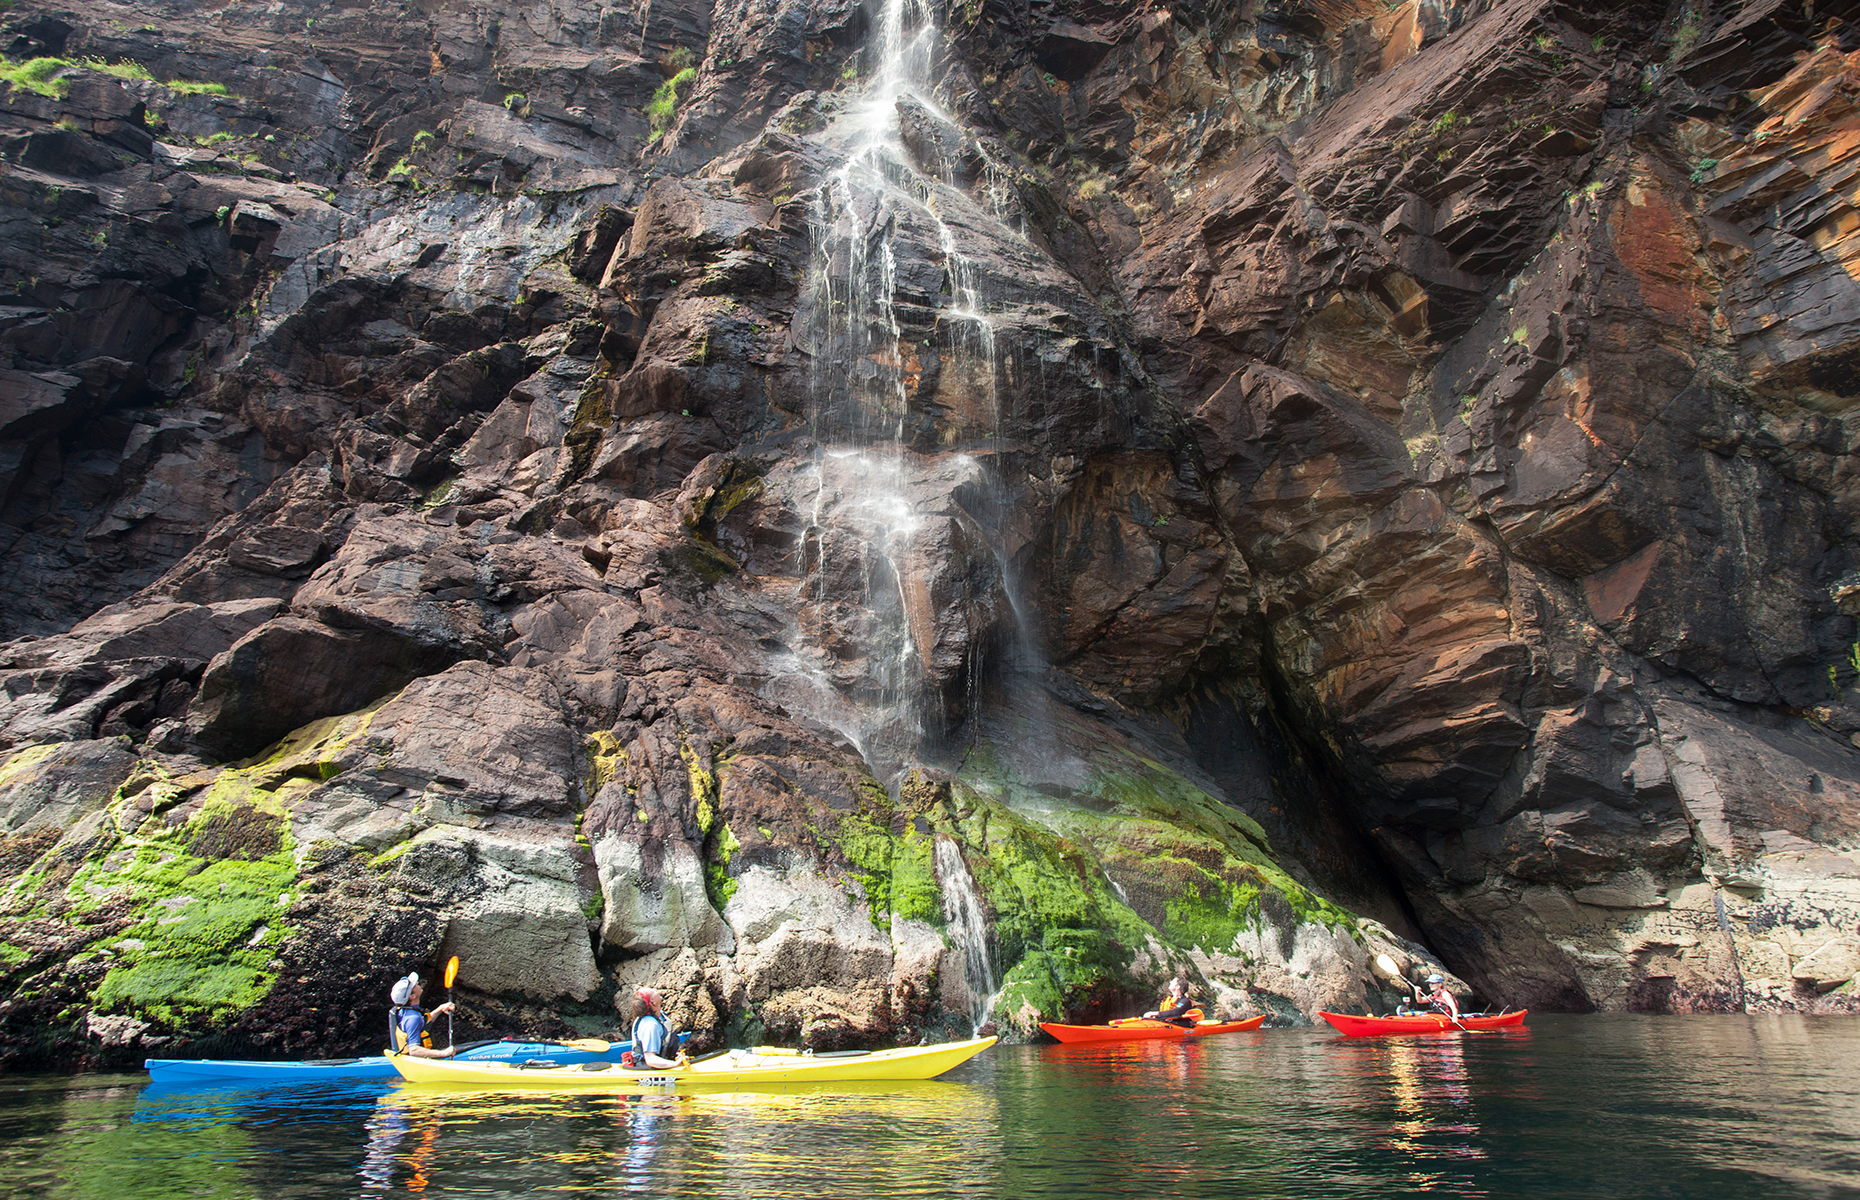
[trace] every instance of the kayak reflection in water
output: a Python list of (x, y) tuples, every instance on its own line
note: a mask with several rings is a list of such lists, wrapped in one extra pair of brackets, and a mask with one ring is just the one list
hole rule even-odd
[(620, 1100), (623, 1113), (630, 1118), (629, 1136), (620, 1173), (624, 1181), (623, 1190), (629, 1193), (650, 1194), (656, 1190), (652, 1167), (664, 1134), (657, 1127), (661, 1120), (670, 1120), (674, 1113), (675, 1097), (666, 1095), (640, 1097), (629, 1104), (625, 1099)]
[(1398, 1009), (1397, 1015), (1411, 1015), (1415, 1013), (1441, 1013), (1456, 1021), (1460, 1015), (1455, 996), (1446, 988), (1443, 976), (1437, 973), (1429, 976), (1426, 980), (1430, 992), (1424, 997), (1417, 986), (1411, 985), (1414, 993), (1414, 1004), (1411, 1009), (1407, 1004)]
[(410, 973), (393, 985), (390, 995), (392, 1003), (389, 1014), (390, 1045), (393, 1052), (404, 1053), (414, 1057), (449, 1058), (456, 1052), (453, 1047), (433, 1049), (426, 1025), (434, 1017), (453, 1012), (455, 1007), (449, 1002), (443, 1003), (429, 1013), (422, 1013), (418, 1006), (423, 992), (418, 973)]
[[(363, 1193), (392, 1191), (397, 1169), (404, 1163), (399, 1150), (402, 1142), (416, 1128), (410, 1115), (388, 1097), (383, 1097), (368, 1124), (368, 1141), (363, 1160), (358, 1169)], [(428, 1113), (420, 1123), (418, 1140), (403, 1160), (410, 1173), (403, 1190), (419, 1194), (426, 1189), (440, 1131), (440, 1119), (436, 1113)]]
[(1170, 981), (1168, 995), (1159, 1000), (1159, 1009), (1144, 1013), (1145, 1018), (1162, 1020), (1184, 1027), (1193, 1027), (1200, 1015), (1191, 1001), (1185, 979), (1178, 975)]

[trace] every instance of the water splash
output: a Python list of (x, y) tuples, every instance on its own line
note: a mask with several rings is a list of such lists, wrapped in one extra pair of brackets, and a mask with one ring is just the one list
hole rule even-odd
[(987, 930), (980, 899), (959, 847), (951, 838), (938, 836), (934, 848), (934, 864), (950, 940), (963, 954), (965, 986), (970, 998), (970, 1017), (973, 1027), (978, 1030), (987, 1022), (999, 992), (988, 953)]

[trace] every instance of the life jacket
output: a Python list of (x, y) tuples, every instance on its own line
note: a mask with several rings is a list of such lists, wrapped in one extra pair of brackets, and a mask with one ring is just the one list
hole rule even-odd
[[(394, 1053), (404, 1053), (408, 1048), (408, 1038), (401, 1024), (402, 1015), (409, 1011), (420, 1013), (419, 1009), (410, 1005), (391, 1005), (388, 1013), (389, 1029), (388, 1045)], [(428, 1048), (432, 1046), (429, 1031), (423, 1027), (421, 1033), (421, 1045)], [(425, 1015), (421, 1013), (423, 1021)]]
[[(631, 1032), (631, 1038), (636, 1062), (643, 1064), (646, 1051), (641, 1043), (639, 1032), (641, 1024), (649, 1020), (657, 1023), (663, 1034), (658, 1050), (654, 1051), (660, 1058), (675, 1058), (678, 1052), (676, 1039), (669, 1023), (665, 1018), (648, 1012), (636, 1020)], [(668, 1049), (672, 1050), (671, 1054), (664, 1053)]]
[[(1180, 1024), (1192, 1024), (1202, 1019), (1203, 1013), (1199, 1007), (1190, 1007), (1186, 1011), (1171, 1017), (1158, 1018)], [(1159, 999), (1157, 1011), (1161, 1013), (1176, 1007), (1176, 1003), (1170, 994), (1166, 993)], [(1188, 1004), (1190, 999), (1184, 993), (1181, 1003)]]

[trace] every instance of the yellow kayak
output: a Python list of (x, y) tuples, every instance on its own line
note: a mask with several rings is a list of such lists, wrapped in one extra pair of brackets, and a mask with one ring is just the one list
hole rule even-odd
[(955, 1068), (994, 1044), (997, 1038), (989, 1037), (944, 1044), (872, 1051), (813, 1054), (768, 1047), (730, 1051), (697, 1060), (680, 1069), (634, 1070), (607, 1063), (541, 1064), (433, 1059), (394, 1055), (390, 1060), (405, 1079), (415, 1083), (530, 1091), (615, 1091), (720, 1085), (737, 1087), (768, 1084), (929, 1079)]

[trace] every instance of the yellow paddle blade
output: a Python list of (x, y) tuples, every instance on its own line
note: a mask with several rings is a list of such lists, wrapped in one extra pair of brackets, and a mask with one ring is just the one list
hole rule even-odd
[(1401, 978), (1401, 973), (1392, 957), (1384, 953), (1378, 955), (1375, 960), (1377, 965), (1384, 973), (1393, 978)]
[(447, 962), (444, 973), (444, 986), (450, 988), (454, 984), (459, 968), (459, 960), (458, 956), (453, 956)]
[(592, 1053), (606, 1053), (611, 1049), (611, 1045), (608, 1041), (596, 1038), (577, 1038), (564, 1040), (560, 1044), (576, 1049)]

